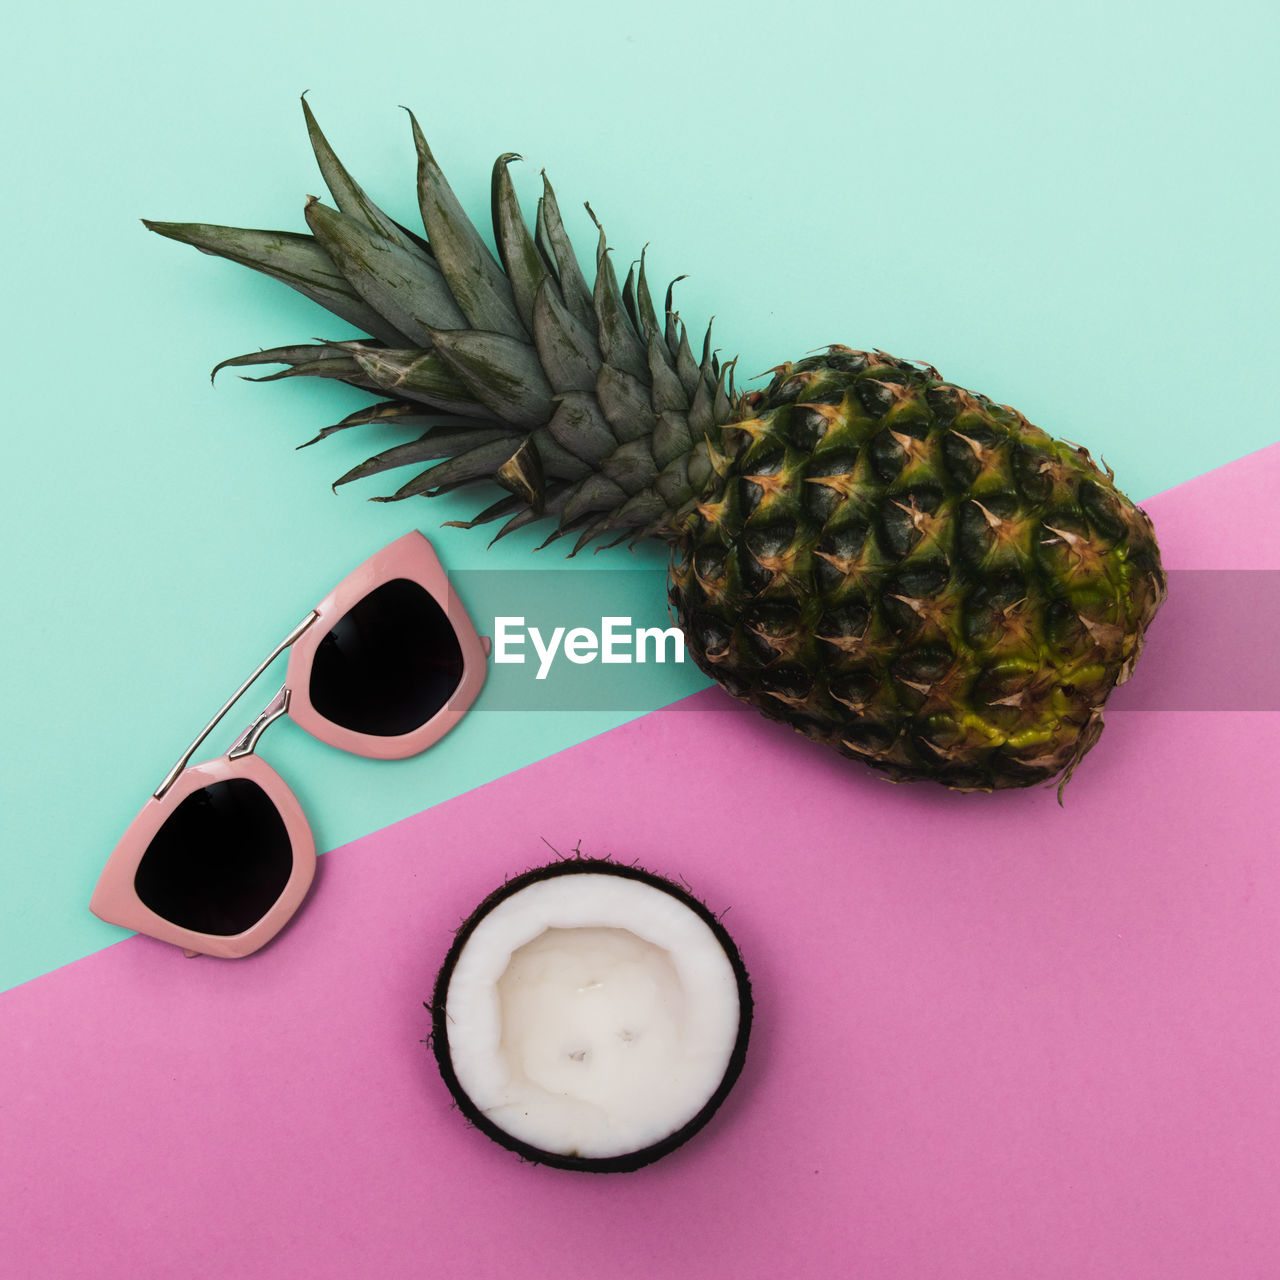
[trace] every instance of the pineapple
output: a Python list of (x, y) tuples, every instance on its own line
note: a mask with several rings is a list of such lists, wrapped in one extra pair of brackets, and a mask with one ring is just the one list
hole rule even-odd
[(593, 285), (586, 284), (546, 175), (533, 229), (525, 224), (503, 154), (492, 168), (494, 257), (456, 199), (411, 113), (425, 238), (382, 213), (338, 161), (304, 99), (309, 138), (335, 206), (307, 199), (309, 235), (147, 221), (149, 229), (279, 278), (368, 336), (275, 348), (227, 360), (217, 367), (284, 364), (279, 376), (332, 377), (382, 397), (316, 436), (374, 423), (426, 430), (353, 468), (338, 483), (429, 462), (386, 501), (495, 481), (507, 492), (465, 526), (501, 521), (498, 537), (542, 519), (555, 521), (548, 542), (572, 534), (575, 547), (658, 537), (671, 547), (670, 600), (696, 663), (734, 697), (898, 781), (930, 779), (962, 791), (1021, 787), (1069, 774), (1100, 735), (1107, 695), (1130, 675), (1166, 587), (1151, 523), (1082, 448), (1052, 439), (1014, 410), (948, 382), (931, 366), (840, 346), (776, 367), (764, 392), (738, 393), (733, 366), (712, 352), (709, 328), (696, 357), (669, 288), (659, 314), (640, 257), (620, 287), (600, 228)]

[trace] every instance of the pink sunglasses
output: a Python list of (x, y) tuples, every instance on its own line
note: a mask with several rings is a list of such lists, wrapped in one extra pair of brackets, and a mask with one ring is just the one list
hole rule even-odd
[[(273, 938), (297, 910), (313, 879), (316, 860), (314, 839), (296, 798), (278, 774), (253, 752), (269, 724), (285, 714), (320, 741), (363, 756), (389, 760), (413, 755), (438, 742), (472, 705), (484, 681), (489, 641), (478, 636), (427, 539), (415, 531), (388, 545), (343, 580), (257, 668), (191, 744), (129, 827), (106, 864), (89, 906), (104, 920), (182, 947), (188, 955), (246, 956)], [(190, 767), (188, 762), (205, 738), (274, 659), (291, 647), (284, 685), (224, 756)]]

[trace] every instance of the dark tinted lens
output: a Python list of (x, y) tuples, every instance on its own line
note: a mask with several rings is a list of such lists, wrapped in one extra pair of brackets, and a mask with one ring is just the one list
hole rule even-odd
[(239, 934), (261, 919), (281, 895), (292, 871), (292, 850), (283, 819), (266, 792), (252, 780), (237, 778), (212, 784), (186, 797), (170, 814), (146, 850), (135, 875), (135, 889), (140, 899), (154, 912), (174, 924), (203, 933), (224, 936)]
[(310, 702), (320, 714), (336, 724), (361, 733), (382, 736), (402, 735), (420, 727), (441, 709), (462, 680), (463, 658), (458, 640), (444, 610), (426, 590), (412, 581), (397, 578), (377, 588), (342, 616), (318, 645), (310, 678)]

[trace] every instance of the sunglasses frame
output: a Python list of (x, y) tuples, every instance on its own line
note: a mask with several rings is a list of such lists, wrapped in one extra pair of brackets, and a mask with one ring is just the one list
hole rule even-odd
[[(383, 548), (343, 579), (250, 676), (189, 747), (126, 830), (104, 867), (89, 907), (101, 919), (181, 947), (188, 954), (237, 958), (249, 955), (275, 937), (296, 912), (310, 888), (316, 869), (315, 840), (298, 800), (279, 774), (254, 753), (259, 738), (270, 724), (285, 714), (319, 741), (373, 759), (396, 759), (414, 755), (437, 743), (459, 721), (478, 696), (487, 672), (488, 641), (477, 633), (428, 540), (415, 530)], [(143, 857), (165, 821), (187, 797), (213, 783), (245, 778), (261, 787), (281, 817), (290, 842), (292, 868), (282, 893), (258, 921), (237, 935), (216, 935), (185, 928), (152, 911), (138, 896), (134, 882)], [(382, 736), (348, 730), (322, 716), (310, 702), (309, 677), (319, 644), (345, 614), (379, 586), (404, 578), (424, 588), (444, 611), (462, 652), (463, 668), (459, 683), (444, 706), (422, 725), (405, 734)], [(287, 648), (291, 649), (283, 687), (224, 755), (192, 766), (188, 762), (205, 738), (274, 659)]]
[[(396, 759), (415, 755), (432, 745), (454, 727), (474, 701), (485, 679), (488, 649), (463, 608), (428, 540), (416, 530), (393, 542), (343, 579), (315, 609), (317, 619), (293, 643), (284, 680), (290, 697), (286, 712), (299, 726), (319, 740), (361, 756), (378, 759)], [(407, 579), (426, 589), (445, 612), (461, 648), (463, 663), (462, 679), (444, 706), (420, 727), (402, 735), (372, 735), (349, 730), (325, 718), (311, 705), (308, 679), (317, 649), (335, 623), (360, 601), (382, 585), (396, 579)]]

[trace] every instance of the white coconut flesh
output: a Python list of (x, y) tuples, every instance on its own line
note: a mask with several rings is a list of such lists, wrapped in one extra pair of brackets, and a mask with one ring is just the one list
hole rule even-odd
[(620, 1156), (655, 1145), (696, 1117), (719, 1087), (734, 1051), (740, 1023), (739, 989), (731, 962), (709, 925), (681, 900), (643, 881), (612, 874), (581, 873), (534, 881), (497, 904), (477, 925), (456, 959), (445, 1002), (449, 1057), (459, 1084), (472, 1102), (498, 1128), (543, 1152), (592, 1159)]

